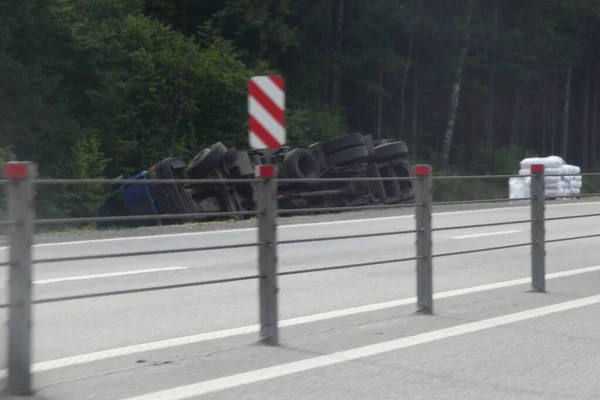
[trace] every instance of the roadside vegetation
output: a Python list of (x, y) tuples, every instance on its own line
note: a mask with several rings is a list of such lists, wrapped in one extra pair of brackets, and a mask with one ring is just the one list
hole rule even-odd
[[(246, 82), (252, 75), (278, 73), (286, 77), (289, 145), (298, 146), (356, 131), (407, 142), (414, 162), (433, 163), (437, 175), (514, 174), (525, 156), (558, 154), (585, 172), (599, 171), (600, 61), (600, 3), (596, 0), (445, 1), (401, 0), (361, 1), (351, 0), (0, 0), (0, 163), (14, 159), (35, 161), (43, 178), (113, 178), (122, 174), (131, 175), (172, 154), (192, 158), (198, 150), (218, 140), (241, 149), (247, 147)], [(89, 216), (105, 194), (104, 187), (41, 187), (37, 190), (40, 217)], [(434, 189), (436, 202), (508, 197), (508, 180), (440, 180)], [(600, 192), (600, 178), (584, 178), (584, 193)], [(3, 200), (0, 194), (0, 219)]]

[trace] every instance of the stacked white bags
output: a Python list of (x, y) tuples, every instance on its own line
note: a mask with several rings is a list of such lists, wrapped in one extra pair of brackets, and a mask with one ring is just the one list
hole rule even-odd
[[(528, 158), (521, 161), (520, 166), (519, 175), (531, 175), (531, 166), (537, 164), (544, 165), (545, 197), (550, 198), (574, 197), (579, 195), (581, 191), (582, 183), (581, 171), (580, 167), (566, 164), (562, 158), (557, 156), (551, 156), (543, 158)], [(530, 197), (530, 177), (514, 177), (509, 179), (509, 199), (522, 199)]]
[(509, 180), (509, 199), (512, 200), (526, 199), (530, 198), (530, 177), (510, 177)]

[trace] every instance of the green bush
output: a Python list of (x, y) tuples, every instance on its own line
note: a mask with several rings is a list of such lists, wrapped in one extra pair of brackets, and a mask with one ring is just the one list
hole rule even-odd
[[(467, 201), (474, 200), (501, 199), (508, 198), (508, 178), (470, 178), (466, 179), (456, 178), (450, 179), (435, 179), (433, 183), (433, 198), (435, 202)], [(436, 176), (444, 177), (461, 175), (461, 173), (448, 172), (443, 174), (436, 174)]]
[(289, 145), (293, 146), (306, 148), (315, 142), (322, 141), (346, 134), (346, 130), (344, 121), (340, 114), (329, 110), (318, 107), (299, 106), (291, 108), (286, 117), (286, 122), (287, 140)]

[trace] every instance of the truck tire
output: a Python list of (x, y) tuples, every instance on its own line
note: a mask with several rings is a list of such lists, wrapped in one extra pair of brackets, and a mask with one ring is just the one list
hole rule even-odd
[(339, 166), (345, 166), (356, 163), (363, 163), (368, 160), (369, 156), (367, 148), (363, 144), (363, 146), (351, 148), (340, 151), (330, 155), (329, 154), (328, 161), (330, 165)]
[(225, 154), (222, 159), (223, 163), (225, 164), (226, 168), (231, 168), (235, 167), (237, 160), (238, 154), (237, 150), (233, 147), (232, 148), (228, 148)]
[(408, 155), (408, 148), (404, 141), (397, 141), (380, 145), (374, 148), (375, 154), (375, 159), (380, 162), (387, 161), (394, 158), (401, 159), (405, 159)]
[(193, 179), (200, 179), (206, 176), (206, 174), (217, 166), (227, 153), (227, 148), (221, 142), (217, 142), (197, 154), (190, 164), (187, 169), (187, 175)]
[(332, 154), (337, 153), (344, 150), (356, 147), (364, 146), (365, 144), (364, 136), (360, 133), (347, 134), (347, 135), (328, 140), (322, 143), (324, 153), (328, 156)]
[(328, 167), (327, 162), (327, 158), (323, 150), (323, 147), (320, 141), (309, 146), (308, 150), (317, 160), (319, 164), (321, 170), (325, 170)]
[(283, 167), (286, 177), (294, 179), (296, 178), (300, 179), (305, 178), (320, 178), (320, 172), (319, 163), (317, 160), (308, 150), (297, 148), (286, 154), (283, 161)]

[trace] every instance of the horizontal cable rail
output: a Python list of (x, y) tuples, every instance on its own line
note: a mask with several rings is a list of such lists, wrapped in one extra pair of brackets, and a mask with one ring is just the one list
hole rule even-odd
[[(189, 179), (120, 179), (116, 180), (104, 179), (34, 179), (33, 182), (39, 185), (96, 185), (149, 184), (153, 185), (164, 184), (199, 185), (222, 184), (248, 184), (259, 183), (263, 179), (255, 178), (217, 179)], [(277, 183), (324, 183), (347, 182), (383, 182), (406, 181), (413, 181), (419, 178), (408, 176), (410, 177), (350, 177), (328, 178), (285, 178), (277, 179)]]
[(185, 288), (192, 287), (226, 283), (245, 281), (258, 279), (262, 277), (261, 275), (251, 275), (245, 276), (193, 282), (178, 284), (167, 285), (139, 288), (133, 289), (119, 290), (103, 292), (87, 294), (67, 296), (58, 297), (38, 300), (34, 300), (32, 304), (44, 304), (57, 302), (79, 300), (102, 297), (123, 295), (141, 293), (153, 291)]
[(516, 224), (529, 223), (533, 220), (529, 219), (527, 220), (508, 221), (504, 222), (488, 223), (480, 224), (466, 225), (452, 226), (446, 227), (432, 228), (432, 231), (441, 231), (458, 230), (475, 228), (479, 228), (510, 225)]
[(40, 219), (34, 220), (34, 224), (39, 225), (47, 225), (67, 223), (81, 223), (104, 222), (118, 222), (139, 221), (143, 221), (161, 219), (180, 219), (203, 218), (210, 218), (244, 216), (257, 216), (257, 211), (233, 211), (231, 212), (199, 213), (175, 214), (163, 214), (149, 215), (127, 216), (101, 217), (62, 218), (46, 219)]
[(418, 203), (403, 203), (399, 204), (381, 205), (359, 206), (333, 207), (321, 208), (292, 209), (281, 209), (277, 211), (277, 214), (282, 215), (290, 214), (307, 213), (315, 214), (316, 213), (342, 212), (347, 211), (363, 211), (383, 209), (389, 209), (412, 208), (421, 205)]
[(4, 309), (12, 307), (12, 305), (10, 304), (0, 304), (0, 309)]
[[(141, 288), (111, 291), (97, 293), (58, 297), (33, 301), (33, 304), (43, 304), (55, 302), (78, 300), (102, 297), (131, 294), (160, 290), (166, 290), (208, 285), (244, 281), (253, 280), (262, 278), (262, 275), (251, 275), (244, 276), (193, 282), (178, 284), (157, 286)], [(281, 276), (294, 275), (313, 272), (318, 272), (361, 267), (384, 264), (411, 261), (417, 259), (414, 257), (407, 258), (364, 263), (359, 264), (336, 266), (310, 269), (282, 272), (277, 275)], [(10, 305), (6, 305), (8, 308)]]
[(323, 237), (303, 239), (291, 240), (278, 241), (277, 244), (279, 245), (294, 244), (324, 241), (342, 240), (349, 239), (354, 239), (385, 236), (400, 235), (408, 234), (418, 232), (415, 230), (407, 230), (403, 231), (383, 232), (376, 233), (340, 236)]
[(558, 217), (553, 217), (545, 218), (545, 221), (554, 221), (570, 219), (575, 219), (593, 217), (600, 217), (600, 213), (594, 213), (592, 214), (583, 214), (566, 216)]
[(278, 178), (277, 181), (279, 183), (323, 183), (346, 182), (404, 182), (413, 181), (419, 178), (410, 176), (406, 177), (368, 177), (350, 177), (328, 178)]
[(577, 173), (579, 174), (571, 173), (544, 173), (543, 176), (546, 177), (562, 177), (589, 176), (600, 176), (600, 175), (592, 173)]
[(409, 257), (411, 258), (406, 258), (386, 260), (369, 262), (336, 266), (315, 268), (298, 270), (281, 272), (276, 275), (280, 276), (285, 276), (303, 274), (308, 273), (329, 271), (336, 270), (357, 268), (370, 266), (404, 262), (417, 260), (417, 257)]
[(549, 173), (544, 173), (543, 177), (569, 177), (578, 176), (581, 174), (571, 174)]
[(492, 251), (521, 247), (530, 246), (535, 243), (528, 242), (528, 243), (513, 244), (509, 245), (491, 247), (485, 248), (468, 250), (453, 252), (434, 254), (433, 253), (432, 258), (446, 257), (451, 256), (462, 255)]
[(190, 248), (174, 249), (150, 251), (104, 254), (68, 257), (50, 258), (41, 259), (32, 261), (32, 263), (37, 264), (47, 263), (66, 262), (91, 260), (115, 258), (157, 255), (181, 253), (197, 252), (206, 251), (223, 250), (243, 248), (251, 247), (255, 247), (259, 245), (259, 243), (255, 242), (254, 243), (238, 244)]
[(547, 240), (544, 242), (548, 243), (552, 243), (568, 241), (576, 240), (593, 238), (600, 237), (600, 234), (588, 234), (590, 235), (585, 235), (570, 237), (555, 239)]
[(0, 226), (8, 226), (13, 225), (17, 223), (16, 221), (8, 220), (0, 220)]
[(534, 175), (523, 175), (506, 174), (502, 175), (484, 175), (454, 176), (432, 176), (432, 180), (464, 180), (485, 179), (505, 179), (517, 177), (531, 177)]
[(116, 180), (104, 179), (37, 179), (31, 180), (37, 185), (118, 185), (129, 184), (136, 185), (140, 184), (155, 185), (167, 185), (172, 184), (189, 185), (196, 184), (200, 185), (221, 184), (247, 184), (258, 183), (262, 180), (255, 178), (219, 179), (185, 179), (120, 179)]
[(3, 261), (5, 262), (0, 262), (0, 267), (7, 267), (11, 265), (11, 263), (7, 261)]
[[(493, 203), (502, 203), (516, 200), (517, 199), (503, 198), (497, 199), (488, 199), (474, 200), (456, 201), (440, 202), (436, 202), (432, 203), (433, 206), (437, 206), (460, 205), (476, 204)], [(533, 198), (520, 198), (517, 200), (530, 200)]]

